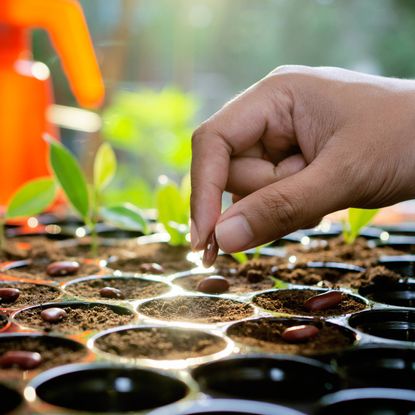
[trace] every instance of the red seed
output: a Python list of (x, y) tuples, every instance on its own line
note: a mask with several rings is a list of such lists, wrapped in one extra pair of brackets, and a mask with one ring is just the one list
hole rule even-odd
[(0, 301), (7, 303), (11, 303), (16, 301), (18, 298), (20, 294), (20, 290), (15, 288), (0, 288)]
[(63, 276), (72, 275), (76, 274), (79, 270), (80, 266), (78, 262), (74, 261), (56, 261), (58, 262), (53, 262), (48, 265), (46, 271), (49, 276)]
[(343, 297), (343, 293), (339, 291), (329, 291), (322, 294), (317, 295), (310, 298), (304, 302), (304, 306), (307, 310), (312, 312), (315, 311), (320, 311), (328, 309), (337, 305), (342, 301)]
[(42, 361), (42, 358), (40, 354), (36, 352), (22, 351), (9, 351), (5, 353), (0, 357), (0, 367), (5, 368), (17, 367), (23, 370), (28, 370), (33, 369), (40, 365)]
[(121, 290), (111, 287), (108, 286), (108, 287), (101, 288), (99, 292), (102, 297), (114, 299), (124, 299), (125, 297)]
[(216, 260), (218, 253), (219, 248), (216, 239), (215, 232), (212, 232), (208, 239), (206, 248), (205, 248), (202, 261), (204, 266), (208, 268), (209, 267), (213, 265)]
[(53, 308), (48, 308), (43, 310), (40, 315), (43, 320), (50, 323), (56, 323), (64, 319), (67, 315), (66, 311), (63, 309), (55, 307), (51, 307)]
[(229, 283), (224, 277), (220, 276), (208, 276), (200, 281), (197, 285), (197, 290), (205, 293), (212, 294), (219, 294), (225, 292), (229, 290)]
[(160, 264), (156, 263), (142, 263), (139, 268), (140, 272), (146, 273), (157, 274), (162, 274), (164, 273), (164, 269)]
[(286, 341), (290, 343), (297, 343), (304, 342), (314, 337), (318, 334), (320, 330), (316, 327), (312, 325), (300, 325), (294, 326), (288, 328), (282, 333), (281, 337)]

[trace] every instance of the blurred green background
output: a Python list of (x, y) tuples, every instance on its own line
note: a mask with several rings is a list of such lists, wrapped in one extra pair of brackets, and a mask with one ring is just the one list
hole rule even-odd
[[(99, 112), (102, 117), (102, 130), (94, 134), (71, 130), (62, 130), (63, 140), (77, 151), (87, 166), (100, 140), (109, 140), (116, 149), (121, 168), (107, 198), (114, 200), (127, 198), (142, 207), (150, 207), (154, 205), (153, 189), (160, 174), (166, 174), (178, 180), (186, 173), (190, 164), (190, 138), (192, 129), (232, 97), (279, 65), (285, 64), (322, 65), (339, 66), (375, 74), (400, 77), (415, 77), (415, 1), (411, 0), (109, 0), (81, 0), (89, 26), (107, 90), (106, 104)], [(52, 71), (57, 104), (76, 106), (59, 62), (46, 34), (39, 30), (34, 33), (34, 50), (35, 58), (46, 63)]]

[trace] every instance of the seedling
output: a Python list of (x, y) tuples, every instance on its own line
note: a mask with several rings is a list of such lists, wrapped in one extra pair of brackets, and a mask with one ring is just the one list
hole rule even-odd
[(49, 136), (45, 136), (45, 140), (49, 143), (49, 151), (50, 163), (54, 174), (64, 193), (74, 209), (81, 217), (91, 232), (91, 249), (93, 255), (97, 255), (98, 247), (98, 239), (96, 228), (99, 218), (122, 229), (129, 230), (136, 230), (147, 234), (147, 224), (139, 209), (132, 204), (126, 203), (115, 206), (104, 206), (103, 193), (114, 177), (117, 167), (116, 157), (110, 145), (105, 143), (100, 146), (95, 156), (93, 182), (89, 184), (76, 159), (63, 145)]
[(159, 177), (159, 186), (156, 193), (156, 205), (158, 213), (158, 221), (163, 224), (170, 237), (169, 244), (173, 246), (185, 246), (189, 245), (188, 235), (189, 231), (190, 205), (190, 176), (185, 176), (182, 181), (180, 187), (176, 183), (165, 176)]
[(5, 229), (5, 223), (7, 220), (33, 216), (39, 214), (53, 202), (56, 194), (56, 188), (54, 180), (51, 178), (39, 178), (28, 182), (22, 186), (15, 192), (7, 206), (4, 214), (0, 219), (0, 248), (3, 252), (6, 246)]
[(379, 211), (379, 209), (366, 209), (348, 208), (348, 220), (343, 221), (343, 238), (347, 244), (352, 244), (359, 235), (361, 229), (371, 222), (374, 217)]

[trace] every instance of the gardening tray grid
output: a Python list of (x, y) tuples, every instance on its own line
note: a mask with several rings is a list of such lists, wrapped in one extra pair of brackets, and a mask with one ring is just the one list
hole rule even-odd
[[(30, 260), (0, 263), (0, 270), (9, 272), (0, 276), (1, 282), (13, 284), (24, 283), (42, 284), (60, 290), (59, 296), (44, 304), (55, 306), (59, 304), (70, 306), (100, 303), (105, 307), (126, 309), (133, 317), (127, 324), (97, 331), (93, 330), (68, 334), (52, 331), (47, 336), (77, 342), (85, 348), (85, 355), (70, 367), (74, 370), (92, 367), (137, 368), (146, 368), (157, 373), (165, 373), (184, 382), (188, 389), (181, 401), (208, 399), (211, 394), (204, 392), (192, 374), (202, 365), (223, 359), (251, 357), (284, 359), (284, 355), (266, 352), (261, 348), (247, 345), (226, 335), (229, 328), (240, 322), (247, 322), (265, 318), (297, 319), (301, 322), (315, 322), (319, 320), (305, 316), (271, 312), (258, 306), (254, 301), (257, 296), (283, 290), (315, 290), (317, 294), (327, 290), (317, 287), (286, 283), (285, 287), (246, 293), (229, 293), (217, 295), (209, 295), (187, 290), (175, 284), (175, 280), (188, 276), (202, 274), (215, 275), (214, 269), (206, 270), (200, 266), (200, 255), (190, 254), (194, 265), (192, 269), (168, 275), (154, 275), (126, 272), (107, 268), (107, 260), (85, 260), (98, 266), (98, 271), (91, 276), (79, 275), (63, 278), (34, 279), (13, 277), (13, 270), (30, 265)], [(96, 343), (104, 336), (129, 329), (171, 329), (186, 333), (187, 330), (204, 333), (223, 342), (223, 347), (219, 350), (203, 356), (184, 359), (162, 360), (147, 358), (131, 358), (115, 355), (101, 350)], [(151, 317), (142, 313), (140, 308), (152, 301), (173, 299), (178, 296), (194, 299), (200, 298), (221, 299), (247, 305), (252, 309), (252, 313), (232, 321), (208, 323), (175, 320), (169, 321)], [(152, 283), (166, 283), (166, 291), (154, 297), (144, 298), (137, 300), (89, 299), (69, 292), (68, 288), (79, 282), (89, 281), (97, 278), (135, 279)], [(394, 340), (367, 334), (352, 326), (351, 321), (371, 310), (376, 311), (399, 310), (410, 315), (415, 312), (413, 308), (394, 306), (380, 303), (364, 298), (355, 289), (339, 288), (344, 294), (352, 296), (365, 305), (365, 310), (352, 314), (324, 317), (320, 319), (339, 326), (353, 339), (347, 349), (368, 345), (391, 346), (398, 348), (414, 348), (414, 342)], [(69, 367), (62, 368), (58, 366), (45, 373), (37, 369), (26, 371), (0, 369), (0, 382), (22, 392), (25, 401), (16, 414), (29, 409), (33, 413), (73, 413), (74, 411), (61, 408), (46, 403), (35, 394), (35, 387), (50, 373), (57, 375)], [(19, 322), (19, 315), (26, 310), (35, 307), (35, 304), (25, 307), (2, 307), (1, 312), (9, 315), (9, 320), (0, 335), (0, 343), (6, 339), (20, 338), (29, 335), (42, 338), (43, 331)], [(340, 350), (333, 351), (312, 355), (313, 360), (327, 369), (336, 372), (336, 357)], [(287, 405), (311, 414), (314, 402), (305, 403), (282, 402)], [(166, 235), (153, 235), (149, 238), (137, 238), (140, 244), (155, 242), (165, 242)], [(285, 256), (285, 248), (266, 248), (261, 254)], [(148, 410), (134, 412), (147, 414)], [(286, 359), (298, 359), (288, 355)], [(406, 282), (415, 282), (410, 277)], [(414, 326), (415, 319), (410, 320)], [(72, 243), (65, 240), (64, 244)]]

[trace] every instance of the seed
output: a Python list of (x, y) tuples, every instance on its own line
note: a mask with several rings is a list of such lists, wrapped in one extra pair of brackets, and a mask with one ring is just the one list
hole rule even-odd
[(219, 248), (216, 239), (215, 232), (212, 232), (208, 239), (207, 245), (203, 255), (203, 264), (205, 267), (209, 267), (213, 265), (217, 257)]
[(15, 288), (0, 288), (0, 301), (7, 303), (11, 303), (16, 301), (18, 298), (20, 294), (20, 290)]
[(156, 263), (142, 263), (139, 268), (140, 272), (146, 273), (157, 274), (162, 274), (164, 273), (164, 269), (160, 264)]
[(114, 299), (124, 299), (125, 297), (121, 290), (119, 290), (119, 289), (107, 286), (108, 287), (101, 288), (99, 292), (102, 297)]
[(328, 309), (335, 306), (341, 302), (343, 298), (343, 294), (339, 291), (330, 291), (322, 294), (317, 295), (310, 298), (304, 302), (304, 307), (309, 311), (320, 311)]
[(56, 261), (58, 262), (53, 262), (48, 265), (46, 271), (49, 276), (63, 276), (72, 275), (76, 274), (79, 270), (80, 266), (78, 262), (74, 261)]
[(220, 276), (209, 276), (199, 281), (197, 286), (197, 290), (205, 293), (212, 294), (218, 294), (223, 293), (229, 290), (229, 283), (224, 277)]
[(36, 352), (22, 351), (9, 351), (5, 353), (0, 357), (0, 367), (5, 368), (17, 367), (23, 370), (28, 370), (33, 369), (40, 365), (42, 361), (42, 358), (40, 354)]
[(297, 343), (306, 341), (314, 337), (318, 334), (320, 330), (316, 327), (312, 325), (300, 325), (294, 326), (285, 329), (281, 336), (283, 340), (284, 340), (290, 343)]
[(64, 319), (67, 315), (66, 311), (63, 309), (55, 307), (51, 307), (53, 308), (48, 308), (43, 310), (41, 313), (41, 318), (45, 321), (51, 323), (56, 323)]

